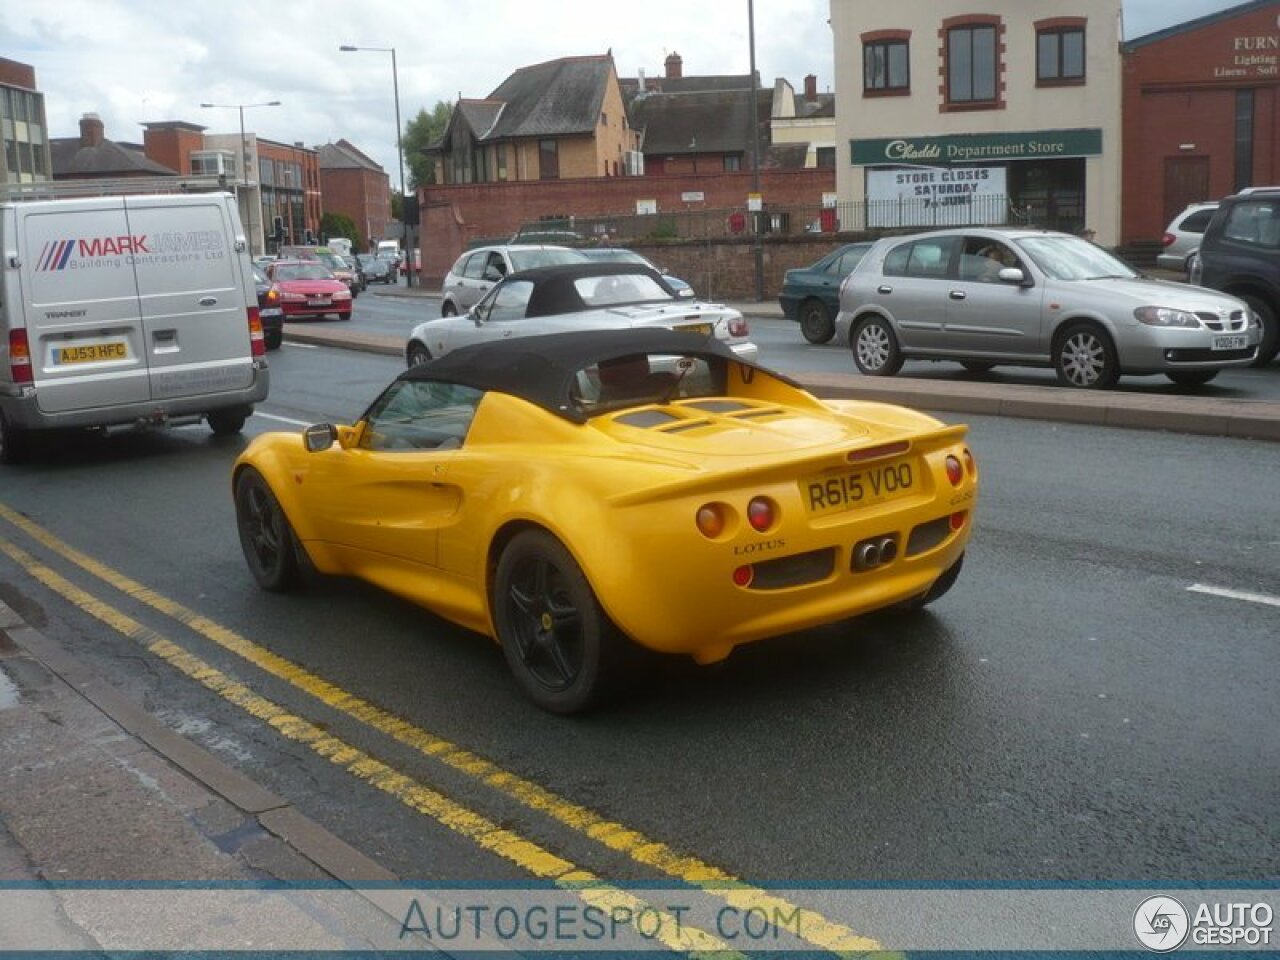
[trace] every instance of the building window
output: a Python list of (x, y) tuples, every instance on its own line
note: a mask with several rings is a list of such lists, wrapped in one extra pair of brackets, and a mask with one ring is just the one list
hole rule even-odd
[(723, 158), (723, 170), (727, 172), (737, 172), (741, 170), (741, 157), (737, 155), (725, 155)]
[(1085, 81), (1085, 33), (1082, 27), (1040, 30), (1037, 34), (1037, 85), (1079, 84)]
[(558, 145), (556, 139), (539, 140), (539, 161), (540, 179), (555, 179), (559, 177), (558, 156)]
[(1234, 145), (1235, 149), (1234, 186), (1237, 191), (1252, 185), (1253, 175), (1254, 129), (1254, 89), (1240, 89), (1236, 91), (1235, 104)]
[(600, 121), (601, 126), (606, 127), (608, 126), (608, 119), (607, 112), (602, 111)]
[(910, 87), (909, 64), (909, 43), (901, 40), (868, 42), (863, 46), (864, 68), (864, 92), (892, 91), (909, 92)]
[(818, 147), (816, 150), (816, 167), (823, 169), (834, 169), (836, 165), (836, 147)]
[(507, 144), (497, 144), (495, 147), (496, 154), (497, 178), (500, 182), (508, 180), (507, 167)]
[(955, 27), (948, 30), (946, 40), (947, 66), (947, 101), (952, 104), (993, 103), (996, 99), (997, 59), (996, 54), (996, 30), (993, 25)]

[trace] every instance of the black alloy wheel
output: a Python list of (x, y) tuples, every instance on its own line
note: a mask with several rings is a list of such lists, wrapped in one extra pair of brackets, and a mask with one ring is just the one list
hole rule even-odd
[(496, 573), (493, 599), (495, 625), (508, 665), (520, 686), (535, 704), (548, 711), (561, 714), (579, 712), (593, 704), (608, 684), (622, 641), (615, 628), (602, 611), (583, 572), (565, 547), (554, 537), (542, 530), (527, 530), (514, 537), (501, 554)]
[(457, 315), (457, 311), (455, 305), (451, 302), (446, 302), (442, 305), (441, 312), (441, 317), (452, 317)]
[(423, 345), (415, 341), (410, 343), (407, 352), (407, 366), (412, 367), (419, 366), (428, 362), (432, 359), (430, 351)]
[(301, 575), (296, 540), (287, 518), (265, 479), (256, 469), (249, 467), (244, 470), (236, 480), (234, 496), (239, 538), (246, 561), (254, 578), (262, 589), (274, 592), (284, 592), (296, 585)]
[(1258, 348), (1258, 353), (1253, 365), (1257, 367), (1265, 366), (1272, 361), (1280, 350), (1280, 321), (1270, 304), (1252, 293), (1239, 296), (1259, 318), (1262, 328), (1262, 336)]
[(818, 298), (808, 298), (799, 307), (799, 321), (802, 334), (810, 344), (824, 344), (830, 341), (835, 333), (835, 324), (826, 305)]

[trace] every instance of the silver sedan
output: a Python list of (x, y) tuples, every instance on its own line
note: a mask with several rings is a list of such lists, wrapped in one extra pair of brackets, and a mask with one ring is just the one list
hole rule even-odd
[(908, 358), (955, 360), (974, 372), (1000, 365), (1053, 366), (1064, 385), (1081, 388), (1108, 388), (1123, 374), (1163, 374), (1176, 383), (1191, 385), (1209, 382), (1222, 368), (1249, 365), (1255, 358), (1261, 335), (1259, 320), (1241, 300), (1211, 290), (1145, 278), (1101, 247), (1069, 234), (1022, 229), (968, 228), (880, 239), (842, 285), (836, 335), (850, 345), (856, 367), (866, 375), (893, 376)]

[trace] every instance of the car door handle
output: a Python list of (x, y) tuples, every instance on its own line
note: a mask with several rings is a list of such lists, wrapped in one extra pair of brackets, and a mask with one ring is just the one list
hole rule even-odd
[(886, 285), (882, 285), (877, 288), (877, 292), (881, 294), (891, 294), (893, 290), (892, 286)]
[(958, 290), (952, 290), (949, 294), (950, 299), (955, 300), (966, 300), (966, 293)]
[(217, 305), (217, 297), (205, 296), (199, 299), (199, 305), (207, 307)]

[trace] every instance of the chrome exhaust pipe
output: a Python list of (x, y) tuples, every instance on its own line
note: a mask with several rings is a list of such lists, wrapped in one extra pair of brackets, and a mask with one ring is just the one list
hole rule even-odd
[(896, 558), (898, 550), (896, 539), (892, 536), (887, 536), (880, 539), (878, 543), (879, 559), (879, 564), (887, 564), (891, 562)]
[(863, 571), (873, 568), (881, 562), (880, 548), (877, 542), (872, 540), (867, 540), (858, 544), (855, 549), (855, 569)]

